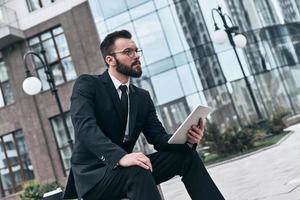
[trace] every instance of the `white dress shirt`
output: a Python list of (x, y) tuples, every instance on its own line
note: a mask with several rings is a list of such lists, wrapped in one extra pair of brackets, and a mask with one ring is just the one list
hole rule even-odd
[(129, 89), (129, 85), (130, 79), (128, 79), (128, 82), (124, 84), (122, 83), (116, 78), (111, 74), (109, 72), (109, 74), (114, 85), (118, 93), (120, 100), (121, 98), (122, 91), (120, 90), (119, 86), (124, 85), (128, 86), (127, 87), (128, 103), (128, 111), (127, 120), (125, 132), (125, 135), (129, 135), (129, 118), (130, 106)]

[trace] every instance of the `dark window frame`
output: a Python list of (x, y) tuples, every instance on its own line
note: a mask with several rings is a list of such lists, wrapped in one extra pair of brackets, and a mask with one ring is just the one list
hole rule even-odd
[[(1, 81), (0, 79), (0, 95), (2, 95), (3, 99), (3, 103), (4, 103), (3, 107), (10, 105), (13, 103), (14, 103), (15, 99), (14, 98), (14, 94), (13, 97), (13, 101), (10, 103), (8, 103), (6, 98), (5, 97), (3, 87), (3, 85), (7, 84), (11, 85), (10, 78), (8, 75), (8, 79), (4, 81)], [(3, 58), (0, 58), (0, 62), (4, 62), (5, 67), (7, 68), (6, 64)], [(13, 93), (12, 88), (11, 86), (11, 93)], [(1, 105), (0, 108), (2, 108)]]
[[(0, 145), (2, 149), (4, 157), (6, 165), (2, 168), (0, 168), (0, 170), (4, 169), (8, 169), (10, 178), (12, 183), (12, 187), (7, 189), (4, 189), (0, 175), (0, 197), (4, 197), (22, 190), (22, 187), (23, 183), (29, 180), (33, 180), (34, 178), (34, 171), (31, 178), (27, 179), (25, 175), (24, 170), (23, 162), (20, 151), (20, 148), (17, 142), (16, 135), (17, 133), (22, 132), (24, 138), (24, 142), (27, 146), (24, 135), (22, 129), (17, 129), (17, 130), (4, 134), (0, 136)], [(4, 144), (4, 137), (10, 135), (11, 135), (13, 140), (14, 145), (17, 156), (16, 163), (12, 164), (7, 152), (7, 151), (11, 151), (9, 149), (7, 150), (5, 145)], [(16, 181), (14, 173), (12, 169), (15, 166), (20, 166), (21, 173), (21, 177), (22, 181), (18, 184)], [(28, 150), (26, 154), (29, 154)]]
[[(66, 56), (61, 57), (56, 40), (54, 39), (57, 37), (61, 35), (65, 36), (63, 28), (60, 24), (37, 34), (27, 39), (28, 45), (31, 50), (34, 50), (33, 46), (38, 45), (46, 50), (44, 44), (45, 42), (50, 40), (53, 42), (54, 46), (55, 54), (57, 57), (57, 59), (53, 61), (52, 62), (47, 59), (49, 68), (53, 71), (54, 67), (57, 65), (61, 66), (60, 67), (60, 71), (62, 75), (63, 82), (59, 83), (56, 83), (56, 85), (60, 85), (68, 82), (73, 80), (75, 79), (68, 80), (66, 74), (62, 61), (65, 59), (71, 58), (74, 70), (77, 76), (76, 70), (72, 60), (71, 54), (67, 41), (66, 42), (68, 48), (69, 54)], [(42, 80), (38, 72), (42, 69), (43, 72), (44, 68), (42, 65), (39, 65), (35, 62), (33, 62), (35, 67), (36, 76), (41, 80)], [(49, 38), (43, 39), (42, 40), (41, 36), (46, 33), (49, 32), (51, 36)], [(59, 27), (62, 28), (62, 32), (56, 34), (52, 31)], [(30, 45), (30, 40), (35, 39), (33, 38), (38, 38), (38, 42), (33, 45)], [(47, 84), (47, 88), (42, 87), (42, 91), (46, 91), (50, 89)], [(43, 60), (43, 57), (40, 52), (36, 52), (41, 55), (41, 56)], [(53, 77), (54, 77), (55, 80), (55, 74)]]
[[(62, 121), (62, 117), (59, 113), (58, 115), (53, 116), (48, 119), (49, 121), (51, 126), (52, 132), (54, 135), (55, 141), (59, 156), (62, 169), (63, 169), (64, 176), (67, 176), (68, 172), (69, 172), (70, 168), (65, 168), (63, 158), (61, 152), (61, 150), (68, 148), (70, 148), (70, 145), (68, 144), (64, 144), (61, 146), (59, 146), (58, 139), (56, 135), (53, 122), (52, 122), (54, 119), (61, 118)], [(71, 117), (71, 115), (70, 111), (65, 111), (63, 115)], [(75, 139), (74, 133), (75, 135), (75, 133), (70, 131), (70, 128), (69, 131), (72, 138), (72, 133)], [(74, 145), (74, 141), (73, 139), (73, 143)], [(72, 126), (74, 125), (72, 124), (71, 124)]]
[[(29, 12), (33, 12), (40, 9), (44, 7), (43, 0), (38, 0), (39, 6), (41, 7), (34, 9), (32, 6), (31, 0), (26, 0), (27, 7)], [(49, 0), (52, 2), (50, 3), (55, 3), (56, 0)]]

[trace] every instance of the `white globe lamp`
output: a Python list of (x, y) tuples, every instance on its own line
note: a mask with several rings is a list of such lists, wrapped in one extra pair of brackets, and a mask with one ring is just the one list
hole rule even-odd
[(40, 79), (36, 78), (38, 77), (31, 76), (29, 77), (27, 77), (23, 82), (22, 86), (25, 93), (29, 95), (34, 95), (38, 94), (41, 90), (42, 86)]
[(225, 42), (227, 34), (226, 33), (224, 30), (219, 29), (217, 30), (216, 30), (212, 36), (212, 40), (216, 43), (219, 44), (223, 44)]
[(241, 34), (238, 34), (234, 36), (233, 39), (234, 42), (236, 47), (238, 48), (242, 48), (246, 46), (247, 42), (247, 40), (245, 36)]

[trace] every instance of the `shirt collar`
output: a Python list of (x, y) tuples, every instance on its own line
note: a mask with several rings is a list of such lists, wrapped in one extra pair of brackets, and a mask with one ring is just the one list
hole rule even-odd
[(129, 85), (130, 79), (128, 79), (128, 82), (124, 84), (122, 83), (110, 73), (108, 71), (110, 78), (111, 76), (111, 79), (116, 89), (118, 90), (120, 85), (126, 85), (128, 89), (129, 92)]

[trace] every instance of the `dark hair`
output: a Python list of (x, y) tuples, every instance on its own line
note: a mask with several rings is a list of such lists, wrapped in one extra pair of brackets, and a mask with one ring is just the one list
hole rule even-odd
[(109, 66), (108, 65), (105, 60), (106, 56), (107, 56), (111, 54), (114, 47), (114, 44), (117, 39), (122, 38), (131, 39), (132, 37), (131, 33), (129, 31), (125, 30), (119, 30), (121, 31), (116, 31), (111, 33), (107, 35), (101, 43), (100, 45), (100, 49), (105, 62), (107, 66)]

